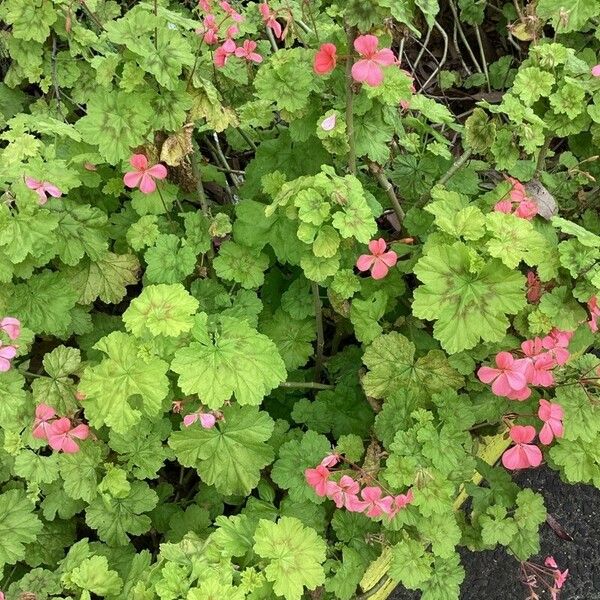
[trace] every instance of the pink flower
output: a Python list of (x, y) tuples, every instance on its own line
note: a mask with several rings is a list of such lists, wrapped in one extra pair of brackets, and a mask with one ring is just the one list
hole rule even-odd
[(330, 472), (326, 467), (320, 465), (313, 469), (309, 468), (305, 469), (305, 478), (307, 482), (314, 490), (317, 495), (323, 497), (327, 495), (327, 485)]
[(239, 58), (244, 58), (249, 61), (257, 63), (262, 63), (263, 57), (259, 54), (253, 51), (258, 47), (255, 41), (249, 40), (244, 40), (243, 45), (235, 49), (235, 56)]
[(89, 436), (89, 427), (84, 424), (78, 425), (72, 429), (70, 420), (66, 417), (62, 417), (51, 423), (47, 431), (47, 437), (50, 447), (54, 450), (66, 453), (75, 453), (79, 451), (79, 446), (74, 439), (84, 440)]
[(596, 77), (600, 77), (600, 64), (599, 64), (592, 67), (591, 72), (592, 76)]
[(320, 125), (322, 130), (326, 131), (330, 131), (334, 129), (336, 125), (337, 119), (336, 114), (333, 114), (328, 117), (327, 117), (322, 121)]
[(350, 476), (345, 475), (341, 477), (339, 484), (332, 482), (328, 482), (327, 496), (335, 502), (337, 508), (345, 507), (351, 510), (349, 507), (353, 507), (359, 491), (359, 484)]
[(362, 58), (352, 66), (352, 76), (355, 81), (376, 87), (382, 83), (383, 79), (383, 75), (382, 66), (388, 66), (394, 64), (396, 60), (395, 56), (389, 48), (378, 50), (378, 40), (376, 36), (372, 35), (361, 35), (356, 38), (354, 42), (354, 48)]
[(561, 589), (565, 582), (568, 576), (569, 571), (568, 569), (563, 572), (560, 571), (557, 564), (555, 560), (552, 556), (548, 556), (545, 560), (544, 565), (552, 569), (553, 569), (554, 582), (555, 588)]
[(234, 41), (228, 38), (223, 44), (216, 49), (214, 56), (214, 64), (220, 68), (224, 67), (226, 63), (230, 56), (234, 54), (236, 50), (236, 45)]
[(537, 357), (531, 360), (531, 367), (528, 372), (528, 382), (534, 386), (547, 387), (554, 385), (554, 377), (551, 371), (557, 364), (549, 353)]
[(184, 416), (183, 420), (184, 426), (189, 427), (195, 422), (199, 421), (202, 427), (206, 429), (210, 429), (214, 427), (216, 423), (216, 417), (211, 413), (205, 413), (201, 411), (197, 411), (195, 412)]
[(35, 414), (35, 420), (34, 418), (32, 437), (39, 439), (47, 439), (50, 424), (56, 416), (56, 413), (54, 408), (45, 404), (40, 404), (36, 407)]
[(10, 345), (4, 345), (0, 341), (0, 372), (6, 372), (10, 369), (11, 365), (10, 361), (16, 356), (17, 350), (16, 346)]
[(340, 461), (340, 457), (339, 454), (333, 453), (332, 453), (323, 458), (323, 459), (320, 464), (323, 466), (328, 467), (328, 468), (334, 466)]
[(155, 179), (161, 180), (167, 178), (167, 169), (162, 164), (158, 164), (148, 167), (148, 161), (145, 155), (141, 154), (134, 154), (130, 159), (130, 163), (134, 170), (125, 174), (123, 178), (124, 183), (127, 187), (132, 188), (138, 187), (142, 193), (147, 194), (154, 192), (156, 189)]
[(393, 499), (392, 510), (389, 516), (393, 517), (397, 514), (409, 504), (413, 501), (414, 497), (412, 490), (413, 489), (409, 489), (407, 493), (394, 496)]
[(563, 436), (564, 430), (562, 420), (564, 416), (564, 412), (562, 406), (557, 403), (552, 403), (542, 398), (539, 403), (538, 416), (545, 424), (539, 434), (540, 441), (545, 445), (549, 445), (555, 437), (559, 438)]
[(527, 385), (527, 377), (531, 362), (527, 359), (516, 359), (508, 352), (499, 352), (495, 360), (497, 368), (482, 366), (477, 373), (479, 379), (485, 383), (492, 383), (492, 392), (498, 396), (508, 396), (517, 392), (522, 392)]
[(203, 28), (196, 28), (196, 34), (203, 36), (203, 41), (210, 45), (218, 43), (218, 32), (219, 28), (214, 15), (209, 14), (204, 17), (203, 24)]
[(568, 360), (570, 356), (568, 349), (567, 350), (571, 337), (573, 336), (573, 332), (569, 331), (562, 331), (554, 328), (549, 334), (542, 339), (542, 345), (554, 359), (557, 365), (564, 365)]
[(181, 400), (176, 400), (171, 403), (171, 409), (173, 413), (177, 414), (181, 412), (183, 407), (183, 401)]
[(232, 25), (227, 28), (226, 33), (226, 37), (227, 39), (231, 39), (235, 37), (239, 32), (239, 28), (235, 25)]
[(371, 270), (372, 278), (378, 280), (384, 278), (387, 274), (389, 269), (395, 265), (397, 261), (397, 254), (393, 251), (386, 251), (386, 241), (382, 238), (370, 241), (368, 245), (371, 254), (360, 255), (355, 265), (362, 272)]
[(276, 38), (281, 39), (283, 38), (282, 26), (276, 19), (275, 13), (271, 12), (270, 8), (266, 2), (259, 5), (259, 10), (262, 16), (264, 22), (266, 26), (272, 30)]
[(201, 10), (205, 12), (209, 12), (212, 10), (211, 1), (212, 0), (198, 0), (198, 3)]
[(535, 438), (536, 432), (534, 427), (530, 426), (520, 426), (516, 425), (511, 428), (509, 433), (510, 437), (515, 444), (514, 446), (504, 452), (502, 456), (502, 462), (505, 467), (512, 470), (540, 466), (542, 459), (542, 454), (540, 449), (536, 446), (529, 443)]
[(528, 271), (527, 276), (527, 299), (529, 302), (534, 304), (538, 302), (542, 294), (542, 287), (540, 279), (534, 271)]
[(598, 317), (600, 317), (600, 308), (598, 305), (598, 301), (596, 296), (594, 296), (587, 302), (588, 309), (590, 313), (590, 320), (588, 321), (588, 325), (591, 331), (594, 333), (598, 332)]
[(11, 317), (4, 317), (0, 322), (0, 329), (4, 331), (12, 341), (16, 339), (20, 336), (21, 327), (21, 323), (17, 318)]
[(367, 516), (376, 517), (384, 513), (390, 515), (392, 512), (392, 506), (395, 499), (390, 496), (386, 496), (382, 498), (382, 491), (380, 487), (364, 487), (361, 492), (361, 497), (365, 504), (365, 508)]
[(542, 344), (542, 339), (538, 337), (530, 340), (526, 340), (521, 343), (521, 348), (526, 357), (534, 358), (544, 353), (544, 348)]
[(240, 22), (244, 20), (244, 17), (235, 10), (229, 3), (225, 1), (220, 1), (219, 5), (228, 15), (230, 17), (236, 22)]
[(53, 197), (62, 197), (62, 192), (58, 187), (47, 181), (40, 181), (30, 177), (25, 177), (26, 186), (30, 189), (35, 191), (38, 195), (38, 201), (39, 205), (44, 205), (48, 200), (47, 194)]
[(538, 212), (538, 206), (527, 195), (525, 188), (521, 182), (511, 177), (506, 178), (512, 185), (511, 189), (508, 194), (508, 198), (505, 198), (495, 204), (494, 211), (509, 214), (511, 213), (521, 218), (531, 220)]
[(313, 67), (314, 72), (320, 75), (324, 75), (330, 73), (335, 68), (337, 59), (337, 49), (335, 45), (331, 43), (325, 43), (321, 45), (314, 58)]

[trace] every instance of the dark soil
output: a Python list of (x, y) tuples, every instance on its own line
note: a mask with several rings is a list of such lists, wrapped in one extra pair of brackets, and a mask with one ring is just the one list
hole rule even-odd
[[(528, 470), (516, 478), (522, 487), (529, 487), (543, 494), (548, 511), (571, 537), (573, 541), (562, 540), (546, 523), (541, 529), (541, 554), (531, 560), (542, 564), (547, 555), (553, 555), (561, 569), (569, 568), (569, 577), (560, 595), (560, 600), (600, 600), (600, 490), (587, 485), (570, 485), (562, 482), (557, 473), (548, 469)], [(460, 600), (524, 600), (527, 594), (519, 580), (519, 564), (501, 548), (493, 551), (477, 552), (461, 551), (466, 576), (461, 588)], [(420, 596), (397, 587), (389, 600), (417, 600)]]

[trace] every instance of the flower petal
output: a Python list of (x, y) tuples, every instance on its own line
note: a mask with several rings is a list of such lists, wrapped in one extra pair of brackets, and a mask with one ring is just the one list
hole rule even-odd
[(138, 187), (142, 178), (143, 174), (142, 172), (128, 172), (123, 176), (123, 181), (126, 186), (130, 188), (134, 188)]
[(388, 273), (389, 269), (387, 265), (378, 257), (376, 257), (371, 272), (373, 279), (378, 280), (385, 278)]
[(369, 34), (370, 35), (362, 35), (357, 37), (354, 41), (354, 47), (357, 52), (362, 56), (372, 56), (377, 50), (378, 45), (379, 41), (377, 37)]
[(133, 168), (139, 171), (146, 169), (148, 165), (148, 161), (145, 155), (141, 154), (133, 154), (130, 159), (130, 163)]
[(372, 266), (375, 261), (375, 257), (372, 255), (368, 255), (364, 254), (366, 255), (362, 255), (357, 259), (356, 266), (358, 270), (364, 272), (369, 270)]
[(142, 193), (147, 194), (153, 193), (156, 189), (156, 185), (154, 180), (148, 173), (144, 173), (141, 178), (139, 188)]
[(390, 66), (396, 62), (396, 57), (391, 49), (386, 48), (379, 51), (374, 55), (373, 60), (382, 66)]
[(158, 163), (147, 170), (146, 173), (156, 179), (162, 180), (166, 178), (168, 173), (166, 168), (163, 164)]

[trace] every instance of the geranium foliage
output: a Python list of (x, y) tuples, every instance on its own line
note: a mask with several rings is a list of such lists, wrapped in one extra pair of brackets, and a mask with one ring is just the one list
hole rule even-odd
[[(600, 486), (600, 198), (596, 181), (600, 176), (600, 5), (593, 0), (524, 2), (359, 0), (222, 1), (216, 0), (6, 0), (0, 3), (0, 453), (0, 599), (264, 600), (349, 599), (390, 582), (373, 582), (369, 566), (383, 555), (390, 581), (421, 592), (423, 600), (458, 600), (464, 573), (458, 549), (483, 550), (503, 546), (517, 560), (531, 599), (543, 588), (555, 599), (568, 578), (568, 567), (539, 554), (539, 528), (547, 518), (542, 495), (512, 482), (514, 472), (547, 464), (569, 482)], [(485, 456), (483, 438), (503, 446), (496, 457)]]

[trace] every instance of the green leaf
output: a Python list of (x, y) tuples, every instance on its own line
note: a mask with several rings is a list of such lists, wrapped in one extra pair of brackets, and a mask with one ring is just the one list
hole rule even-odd
[(264, 283), (264, 272), (268, 266), (269, 260), (267, 255), (254, 249), (243, 246), (232, 241), (227, 241), (219, 248), (219, 253), (213, 262), (214, 270), (220, 278), (230, 281), (234, 281), (246, 289), (258, 288)]
[(67, 575), (69, 582), (84, 590), (91, 592), (97, 595), (104, 596), (119, 594), (122, 588), (123, 583), (116, 571), (109, 569), (107, 557), (96, 555), (86, 559), (83, 561)]
[(124, 546), (130, 541), (129, 535), (140, 535), (147, 532), (151, 526), (151, 519), (143, 513), (151, 511), (158, 502), (158, 495), (144, 482), (136, 481), (131, 484), (130, 492), (125, 498), (108, 498), (99, 496), (89, 504), (86, 510), (86, 522), (88, 526), (97, 530), (100, 539), (113, 546)]
[(356, 298), (352, 301), (350, 309), (350, 320), (354, 327), (356, 338), (360, 341), (366, 344), (370, 343), (381, 334), (383, 330), (378, 322), (383, 316), (386, 310), (388, 298), (386, 293), (382, 291), (377, 291), (364, 300)]
[(554, 216), (551, 221), (553, 226), (561, 230), (563, 233), (575, 236), (581, 244), (587, 247), (600, 247), (600, 237), (577, 224), (560, 217)]
[(77, 300), (77, 293), (61, 273), (45, 270), (38, 274), (33, 275), (24, 283), (16, 285), (12, 288), (8, 303), (8, 313), (20, 319), (23, 324), (33, 331), (61, 337), (67, 333), (71, 320), (70, 310), (74, 307)]
[(431, 247), (414, 268), (415, 274), (423, 284), (415, 290), (412, 308), (414, 316), (430, 320), (437, 319), (434, 328), (434, 334), (447, 352), (453, 353), (472, 348), (482, 339), (486, 341), (500, 341), (504, 336), (509, 324), (506, 314), (515, 314), (525, 305), (524, 278), (520, 273), (509, 269), (499, 261), (494, 259), (479, 267), (480, 257), (474, 255), (464, 243), (457, 242), (452, 245), (438, 245)]
[(279, 457), (273, 466), (271, 476), (274, 482), (283, 489), (287, 490), (291, 499), (299, 502), (309, 500), (319, 504), (325, 500), (317, 496), (313, 490), (306, 482), (304, 472), (306, 468), (315, 468), (325, 456), (331, 453), (331, 446), (326, 437), (309, 430), (303, 436), (301, 440), (292, 440), (282, 445), (279, 451)]
[(313, 345), (316, 335), (314, 318), (301, 320), (291, 319), (283, 310), (278, 309), (274, 314), (265, 319), (261, 327), (261, 332), (268, 336), (275, 344), (285, 364), (286, 370), (291, 371), (305, 365), (314, 352)]
[(24, 449), (15, 457), (15, 461), (13, 469), (15, 475), (21, 477), (31, 483), (37, 484), (46, 483), (50, 483), (58, 477), (58, 469), (57, 454), (52, 454), (49, 456), (41, 456), (28, 449)]
[(305, 588), (313, 590), (325, 582), (325, 574), (322, 565), (326, 556), (326, 545), (324, 540), (312, 529), (303, 525), (298, 519), (291, 517), (281, 517), (277, 523), (265, 519), (261, 519), (255, 533), (255, 540), (254, 551), (260, 556), (268, 561), (265, 571), (267, 579), (272, 582), (274, 591), (278, 596), (282, 596), (289, 600), (300, 600)]
[(537, 67), (531, 66), (519, 69), (515, 78), (512, 91), (520, 97), (526, 105), (531, 106), (541, 97), (545, 98), (549, 96), (556, 79), (551, 73), (544, 71)]
[(258, 405), (269, 392), (286, 378), (285, 366), (274, 343), (267, 337), (259, 333), (245, 321), (225, 316), (220, 319), (221, 326), (218, 334), (209, 335), (204, 317), (204, 324), (198, 316), (194, 334), (198, 340), (177, 351), (170, 369), (180, 375), (178, 383), (184, 394), (198, 394), (200, 400), (211, 408), (219, 408), (234, 395), (239, 404), (251, 404)]
[[(109, 164), (115, 164), (129, 158), (131, 154), (131, 149), (142, 144), (146, 134), (153, 115), (152, 110), (139, 94), (129, 94), (125, 92), (113, 90), (104, 92), (100, 90), (92, 95), (86, 109), (86, 115), (76, 123), (76, 127), (87, 143), (98, 146), (101, 155)], [(136, 31), (136, 42), (140, 34)]]
[(28, 41), (44, 42), (50, 34), (50, 26), (54, 24), (58, 17), (53, 5), (50, 3), (43, 2), (39, 4), (24, 3), (19, 0), (7, 0), (0, 8), (0, 15), (8, 24), (12, 25), (12, 35), (16, 38)]
[(413, 386), (418, 389), (425, 389), (431, 392), (438, 392), (450, 387), (457, 389), (462, 385), (463, 379), (449, 364), (444, 354), (438, 350), (431, 350), (426, 355), (415, 360), (415, 345), (397, 331), (380, 336), (368, 347), (362, 360), (369, 370), (362, 382), (367, 394), (376, 398), (384, 398), (399, 389)]
[(78, 373), (81, 361), (80, 351), (74, 348), (61, 345), (45, 355), (42, 362), (48, 377), (35, 378), (31, 383), (34, 399), (37, 404), (44, 403), (54, 407), (59, 414), (70, 414), (79, 408), (75, 397), (76, 389), (75, 382), (70, 376)]
[(342, 561), (334, 576), (329, 577), (325, 583), (325, 589), (341, 600), (351, 600), (355, 595), (356, 589), (360, 582), (368, 564), (359, 551), (350, 546), (344, 546), (342, 549)]
[(435, 216), (435, 225), (443, 231), (457, 238), (462, 237), (467, 240), (477, 240), (485, 234), (485, 217), (479, 208), (469, 205), (468, 198), (455, 192), (448, 191), (436, 185), (431, 192), (433, 200), (425, 206), (425, 210)]
[(499, 505), (489, 506), (486, 513), (479, 518), (479, 523), (482, 530), (481, 532), (483, 543), (494, 546), (499, 543), (505, 546), (509, 545), (512, 539), (517, 532), (518, 527), (513, 518), (507, 516), (507, 509), (503, 506)]
[(169, 444), (182, 465), (196, 468), (204, 482), (215, 487), (222, 494), (247, 495), (257, 484), (260, 478), (260, 470), (273, 460), (273, 449), (266, 443), (274, 429), (274, 423), (267, 413), (255, 407), (232, 405), (223, 408), (224, 420), (211, 430), (196, 426), (192, 426), (170, 435)]
[[(81, 499), (89, 503), (96, 497), (99, 478), (98, 474), (103, 459), (106, 454), (106, 446), (96, 443), (89, 443), (80, 445), (80, 450), (75, 454), (59, 454), (60, 473), (64, 483), (64, 491), (69, 498), (76, 500)], [(57, 508), (60, 514), (60, 506)]]
[(140, 296), (132, 300), (128, 308), (123, 315), (123, 320), (127, 329), (137, 337), (145, 337), (162, 335), (176, 337), (192, 328), (194, 321), (193, 316), (200, 303), (179, 283), (170, 285), (165, 284), (145, 286)]
[(465, 577), (465, 572), (460, 563), (460, 557), (456, 552), (449, 557), (444, 558), (436, 557), (433, 566), (431, 578), (423, 584), (421, 600), (454, 600), (459, 597), (460, 589), (460, 585), (463, 581)]
[(107, 219), (106, 214), (100, 210), (87, 205), (77, 205), (67, 201), (61, 203), (63, 210), (55, 213), (58, 217), (58, 226), (55, 232), (57, 239), (57, 249), (59, 258), (67, 265), (76, 266), (85, 254), (93, 261), (101, 258), (107, 250), (107, 236), (105, 230)]
[(185, 278), (193, 273), (196, 263), (196, 253), (185, 241), (172, 234), (165, 234), (158, 237), (154, 245), (147, 250), (144, 256), (147, 265), (145, 277), (149, 283), (164, 284), (172, 284), (182, 282)]
[(126, 237), (127, 241), (133, 250), (139, 251), (148, 246), (154, 245), (160, 233), (158, 225), (158, 221), (156, 215), (146, 215), (141, 217), (137, 222), (131, 225), (127, 232)]
[(98, 427), (106, 424), (119, 433), (124, 433), (134, 427), (140, 420), (143, 414), (151, 418), (157, 416), (161, 411), (162, 401), (169, 391), (169, 382), (166, 376), (168, 364), (158, 358), (145, 354), (133, 337), (121, 332), (113, 332), (99, 341), (94, 348), (103, 352), (106, 356), (99, 365), (86, 369), (82, 376), (79, 388), (86, 396), (84, 407), (87, 418), (93, 426)]
[(194, 56), (186, 39), (176, 30), (159, 27), (153, 44), (148, 38), (138, 38), (139, 42), (131, 49), (139, 55), (138, 63), (143, 70), (154, 75), (160, 85), (170, 90), (175, 88), (184, 65), (191, 66), (194, 62)]
[(133, 254), (115, 254), (107, 251), (98, 261), (83, 260), (75, 267), (65, 270), (66, 279), (79, 294), (78, 303), (83, 304), (88, 304), (99, 298), (105, 303), (118, 304), (127, 294), (126, 286), (137, 282), (139, 270), (139, 261)]
[(0, 495), (0, 537), (3, 541), (0, 547), (0, 569), (7, 565), (12, 565), (25, 558), (25, 544), (34, 542), (42, 529), (42, 523), (33, 511), (34, 507), (23, 491), (14, 488)]
[(600, 14), (600, 5), (594, 0), (540, 0), (536, 6), (536, 11), (539, 17), (543, 19), (550, 19), (557, 33), (566, 33), (580, 30), (586, 23), (590, 19)]
[(417, 589), (431, 577), (432, 569), (433, 555), (425, 550), (422, 543), (410, 538), (407, 538), (392, 547), (392, 559), (390, 567), (389, 574), (394, 580), (401, 583), (408, 589)]

